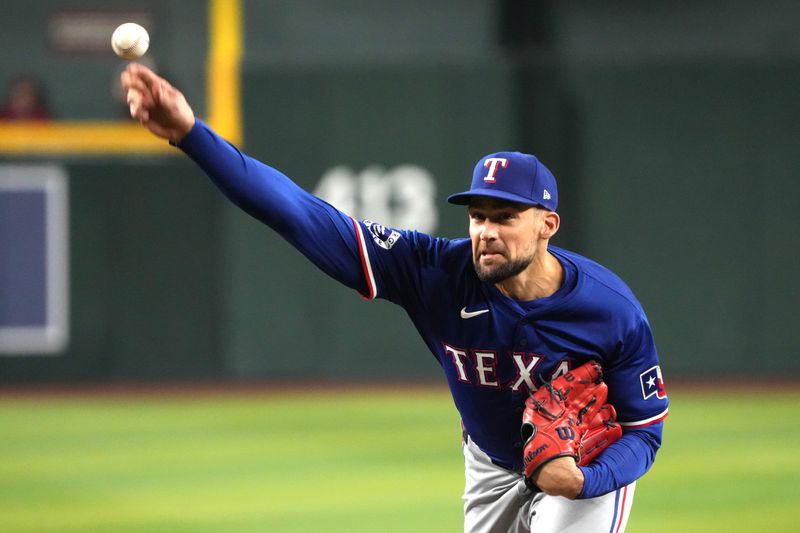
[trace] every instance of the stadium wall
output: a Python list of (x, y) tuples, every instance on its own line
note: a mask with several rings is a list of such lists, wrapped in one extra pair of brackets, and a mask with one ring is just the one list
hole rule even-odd
[[(451, 237), (463, 236), (467, 222), (464, 212), (443, 202), (449, 192), (465, 188), (475, 159), (504, 147), (537, 153), (559, 177), (563, 226), (554, 243), (584, 253), (617, 271), (629, 283), (649, 313), (667, 377), (798, 376), (800, 332), (792, 323), (799, 296), (793, 269), (800, 259), (797, 168), (800, 125), (800, 37), (783, 27), (800, 9), (786, 1), (755, 10), (716, 1), (643, 10), (634, 3), (552, 2), (536, 14), (547, 17), (548, 34), (537, 42), (504, 43), (497, 31), (498, 3), (464, 2), (461, 11), (443, 1), (396, 13), (354, 15), (355, 5), (344, 2), (335, 9), (306, 0), (289, 11), (272, 2), (245, 2), (247, 48), (242, 72), (245, 151), (276, 166), (311, 191), (332, 176), (344, 182), (354, 214), (367, 216), (377, 190), (388, 194), (378, 202), (389, 220), (410, 220), (397, 188), (399, 169), (414, 168), (416, 178), (433, 180), (434, 232)], [(329, 281), (274, 234), (227, 203), (190, 162), (173, 155), (136, 157), (43, 158), (67, 169), (70, 195), (70, 343), (61, 355), (0, 355), (0, 382), (208, 379), (407, 379), (435, 377), (440, 372), (402, 311), (384, 302), (364, 302), (354, 293)], [(176, 50), (163, 66), (189, 87), (202, 71)], [(39, 163), (43, 157), (0, 156), (0, 163)], [(453, 26), (438, 39), (425, 38), (448, 20)], [(165, 17), (180, 10), (168, 1)]]

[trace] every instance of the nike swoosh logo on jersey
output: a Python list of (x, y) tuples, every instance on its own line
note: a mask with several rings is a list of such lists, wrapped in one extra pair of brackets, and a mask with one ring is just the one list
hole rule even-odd
[(485, 309), (474, 311), (468, 312), (464, 306), (460, 311), (460, 315), (462, 319), (468, 319), (489, 312), (489, 309)]

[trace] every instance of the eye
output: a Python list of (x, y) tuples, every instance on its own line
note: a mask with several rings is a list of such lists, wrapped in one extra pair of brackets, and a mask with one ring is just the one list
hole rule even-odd
[(469, 215), (472, 220), (479, 222), (483, 221), (486, 218), (484, 214), (479, 212), (470, 212)]

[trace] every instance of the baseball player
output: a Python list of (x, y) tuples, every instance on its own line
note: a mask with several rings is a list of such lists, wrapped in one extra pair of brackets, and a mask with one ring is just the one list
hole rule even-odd
[(651, 467), (660, 444), (668, 404), (653, 338), (644, 311), (628, 287), (609, 270), (577, 254), (548, 244), (559, 228), (556, 179), (535, 156), (514, 152), (493, 153), (478, 160), (469, 190), (448, 197), (450, 203), (467, 206), (470, 238), (452, 240), (386, 227), (370, 220), (355, 220), (297, 186), (282, 173), (238, 151), (197, 118), (181, 93), (147, 68), (133, 63), (121, 76), (132, 116), (154, 134), (168, 140), (193, 159), (232, 202), (273, 229), (327, 274), (369, 299), (384, 298), (404, 308), (445, 374), (463, 425), (465, 470), (464, 529), (471, 532), (623, 532), (631, 509), (636, 480)]

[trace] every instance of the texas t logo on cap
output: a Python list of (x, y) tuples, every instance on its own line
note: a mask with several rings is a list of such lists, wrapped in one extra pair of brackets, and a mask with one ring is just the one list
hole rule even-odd
[(496, 180), (496, 174), (498, 169), (498, 165), (503, 168), (507, 168), (508, 164), (508, 159), (504, 158), (486, 158), (484, 161), (484, 167), (489, 169), (487, 174), (484, 178), (484, 182), (494, 183)]
[(533, 155), (516, 152), (499, 152), (482, 157), (475, 166), (470, 190), (448, 196), (448, 202), (459, 205), (468, 205), (473, 197), (478, 196), (490, 197), (528, 205), (537, 206), (553, 211), (557, 210), (558, 200), (556, 181), (551, 171)]

